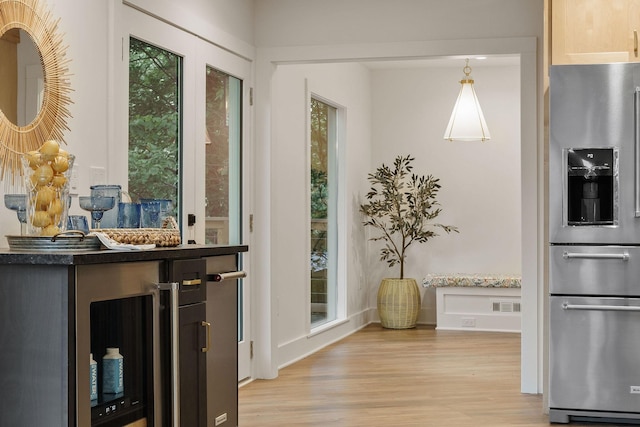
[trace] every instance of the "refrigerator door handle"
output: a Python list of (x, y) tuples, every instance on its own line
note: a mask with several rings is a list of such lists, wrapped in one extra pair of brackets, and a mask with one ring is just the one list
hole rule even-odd
[(207, 281), (218, 282), (227, 280), (240, 279), (247, 277), (246, 272), (242, 271), (235, 271), (233, 272), (224, 273), (208, 274), (207, 277)]
[(169, 315), (170, 319), (171, 341), (171, 397), (172, 417), (171, 421), (168, 425), (172, 427), (178, 427), (180, 424), (180, 395), (179, 354), (179, 314), (178, 310), (179, 306), (179, 283), (174, 282), (168, 283), (159, 283), (158, 288), (162, 291), (168, 291), (170, 299)]
[(636, 218), (640, 217), (640, 87), (636, 87), (634, 94), (634, 151), (635, 149), (634, 157), (635, 163), (634, 161), (635, 197), (635, 216)]
[(575, 253), (564, 251), (563, 256), (564, 259), (614, 259), (618, 260), (627, 261), (630, 259), (630, 255), (628, 252), (620, 253)]
[(561, 305), (564, 310), (584, 310), (607, 311), (613, 311), (636, 312), (640, 312), (640, 307), (634, 306), (625, 306), (603, 305), (590, 305), (570, 304), (566, 302)]

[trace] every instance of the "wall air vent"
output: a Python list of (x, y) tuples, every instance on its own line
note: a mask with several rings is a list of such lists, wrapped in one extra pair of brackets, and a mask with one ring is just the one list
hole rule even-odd
[(495, 312), (509, 313), (516, 312), (520, 313), (521, 306), (520, 302), (502, 301), (492, 301), (492, 311)]

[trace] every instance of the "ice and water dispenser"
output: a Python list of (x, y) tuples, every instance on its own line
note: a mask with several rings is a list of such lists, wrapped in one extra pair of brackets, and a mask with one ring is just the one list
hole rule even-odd
[(614, 209), (615, 203), (615, 170), (616, 152), (615, 148), (577, 149), (566, 150), (566, 172), (567, 176), (566, 201), (565, 205), (567, 224), (576, 226), (585, 225), (615, 225)]

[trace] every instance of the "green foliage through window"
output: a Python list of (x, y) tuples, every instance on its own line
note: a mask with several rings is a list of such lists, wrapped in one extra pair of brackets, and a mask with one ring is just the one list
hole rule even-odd
[(331, 263), (335, 256), (335, 246), (331, 243), (335, 238), (335, 214), (331, 214), (334, 208), (331, 204), (331, 200), (335, 200), (335, 195), (331, 196), (331, 182), (335, 182), (335, 174), (332, 170), (334, 161), (329, 158), (336, 155), (330, 151), (335, 149), (335, 134), (336, 108), (329, 105), (315, 98), (311, 98), (310, 115), (310, 218), (311, 225), (310, 232), (311, 246), (310, 250), (311, 322), (314, 326), (333, 320), (335, 316), (335, 263)]
[(206, 152), (206, 181), (207, 197), (206, 216), (211, 217), (228, 217), (229, 213), (229, 134), (228, 111), (229, 75), (207, 66), (206, 81), (206, 135), (207, 139)]
[(181, 121), (181, 74), (182, 64), (181, 57), (162, 49), (131, 37), (130, 42), (129, 83), (129, 146), (128, 171), (129, 175), (128, 190), (133, 201), (145, 198), (169, 199), (174, 201), (174, 207), (179, 203), (179, 196)]

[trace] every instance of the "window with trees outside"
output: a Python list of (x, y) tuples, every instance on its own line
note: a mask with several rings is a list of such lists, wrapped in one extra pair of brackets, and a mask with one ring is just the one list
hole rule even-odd
[[(205, 186), (205, 242), (209, 244), (240, 244), (242, 240), (241, 231), (241, 208), (242, 190), (241, 186), (242, 104), (242, 80), (207, 65), (206, 71), (205, 160), (206, 165)], [(244, 288), (239, 280), (238, 289), (238, 341), (244, 341), (244, 321), (243, 308)]]
[(167, 199), (173, 201), (173, 214), (179, 221), (180, 185), (180, 156), (182, 143), (181, 118), (182, 58), (173, 53), (134, 38), (130, 38), (129, 83), (129, 143), (128, 166), (128, 192), (133, 202), (143, 199)]
[(241, 240), (241, 167), (242, 81), (207, 65), (206, 74), (206, 132), (205, 149), (206, 153), (205, 202), (206, 221), (205, 230), (205, 241), (209, 244), (239, 244)]
[(316, 327), (336, 319), (337, 305), (337, 165), (336, 145), (337, 141), (337, 109), (321, 100), (312, 97), (310, 112), (310, 214), (310, 247), (311, 326)]

